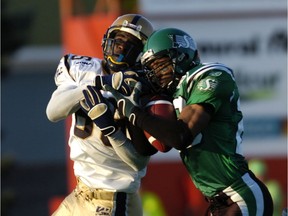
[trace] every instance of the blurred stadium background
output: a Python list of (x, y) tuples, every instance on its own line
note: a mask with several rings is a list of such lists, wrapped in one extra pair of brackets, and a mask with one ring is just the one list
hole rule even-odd
[[(287, 2), (283, 0), (247, 0), (239, 2), (224, 0), (211, 1), (189, 0), (179, 0), (175, 6), (174, 0), (141, 0), (137, 1), (125, 0), (56, 0), (47, 1), (27, 0), (2, 0), (1, 5), (1, 46), (1, 183), (1, 215), (14, 216), (14, 215), (47, 216), (73, 187), (74, 181), (71, 172), (71, 164), (67, 157), (68, 149), (66, 145), (68, 120), (53, 124), (46, 119), (45, 109), (51, 94), (55, 87), (53, 77), (59, 60), (65, 52), (70, 52), (101, 57), (100, 41), (105, 30), (116, 16), (123, 13), (142, 13), (154, 23), (156, 28), (171, 26), (181, 28), (190, 33), (197, 40), (202, 60), (222, 62), (234, 68), (242, 97), (242, 106), (245, 117), (244, 122), (245, 130), (243, 147), (247, 159), (257, 159), (264, 167), (266, 178), (275, 181), (280, 189), (277, 193), (280, 198), (280, 209), (287, 207)], [(145, 207), (147, 213), (157, 207), (158, 216), (200, 215), (204, 212), (206, 203), (191, 183), (176, 151), (172, 150), (168, 154), (160, 153), (153, 156), (146, 176), (143, 181), (143, 198), (153, 199), (152, 203), (159, 203), (156, 207), (146, 202)]]

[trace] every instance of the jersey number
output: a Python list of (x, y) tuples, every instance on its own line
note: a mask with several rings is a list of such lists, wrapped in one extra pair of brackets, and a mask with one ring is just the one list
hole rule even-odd
[(93, 123), (91, 119), (80, 109), (75, 113), (76, 121), (74, 129), (74, 134), (78, 137), (84, 139), (88, 137), (92, 134), (93, 127)]
[[(84, 139), (90, 136), (91, 136), (93, 128), (93, 121), (80, 109), (75, 113), (76, 121), (74, 129), (74, 134), (78, 137), (82, 139)], [(104, 145), (108, 146), (112, 146), (111, 145), (107, 137), (105, 137), (101, 132), (100, 138)]]
[(92, 58), (88, 56), (87, 56), (74, 55), (70, 58), (73, 60), (78, 60), (83, 59), (89, 61), (91, 61)]

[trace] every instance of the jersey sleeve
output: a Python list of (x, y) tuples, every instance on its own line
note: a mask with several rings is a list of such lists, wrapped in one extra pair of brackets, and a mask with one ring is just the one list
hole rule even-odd
[(53, 93), (47, 106), (46, 111), (47, 116), (50, 121), (55, 122), (61, 120), (65, 118), (79, 109), (80, 107), (79, 101), (84, 99), (82, 91), (86, 88), (87, 85), (94, 85), (95, 77), (97, 73), (101, 73), (101, 66), (100, 62), (92, 58), (83, 56), (79, 56), (71, 54), (68, 54), (61, 58), (56, 71), (54, 78), (55, 83), (57, 87)]
[(233, 96), (235, 87), (236, 87), (234, 79), (230, 74), (224, 71), (217, 70), (213, 70), (205, 73), (195, 80), (193, 86), (188, 93), (189, 97), (187, 99), (187, 104), (197, 104), (204, 103), (209, 104), (213, 106), (216, 113), (223, 101), (229, 101), (232, 96)]
[(70, 54), (68, 54), (61, 58), (61, 59), (58, 65), (54, 78), (56, 86), (77, 85), (75, 86), (88, 85), (94, 85), (94, 80), (97, 73), (101, 75), (101, 61), (98, 59), (86, 56), (81, 56)]

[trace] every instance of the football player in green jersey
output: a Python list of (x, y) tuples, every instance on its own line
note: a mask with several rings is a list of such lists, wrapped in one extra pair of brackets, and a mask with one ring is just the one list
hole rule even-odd
[(126, 97), (116, 92), (108, 86), (107, 89), (112, 91), (118, 102), (118, 106), (126, 117), (136, 125), (167, 145), (179, 150), (181, 158), (195, 185), (202, 193), (210, 204), (206, 215), (218, 216), (223, 215), (234, 216), (238, 215), (253, 216), (273, 215), (273, 206), (271, 197), (266, 187), (249, 169), (246, 160), (242, 153), (243, 118), (240, 108), (239, 94), (232, 69), (220, 63), (201, 63), (196, 44), (192, 37), (184, 31), (174, 28), (165, 28), (154, 32), (149, 38), (144, 48), (141, 61), (146, 71), (148, 78), (156, 92), (165, 92), (173, 96), (178, 118), (178, 121), (170, 121), (152, 116), (140, 109), (137, 105), (137, 95), (141, 90), (141, 85), (137, 84), (133, 93), (133, 97)]

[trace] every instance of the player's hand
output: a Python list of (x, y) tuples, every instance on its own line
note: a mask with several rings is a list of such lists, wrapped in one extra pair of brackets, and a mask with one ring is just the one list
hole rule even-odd
[(100, 91), (100, 90), (95, 87), (91, 86), (87, 86), (87, 89), (83, 90), (84, 97), (85, 99), (80, 102), (80, 104), (85, 113), (86, 113), (100, 129), (105, 136), (107, 136), (111, 135), (115, 132), (116, 132), (117, 127), (115, 122), (114, 121), (112, 113), (109, 108), (105, 99), (102, 95)]
[(99, 88), (99, 89), (103, 89), (104, 85), (108, 85), (112, 87), (121, 93), (125, 95), (130, 95), (132, 90), (135, 85), (137, 81), (138, 76), (136, 72), (132, 71), (128, 71), (124, 72), (117, 72), (109, 75), (101, 76), (96, 76), (95, 81), (95, 86)]
[(141, 90), (141, 86), (142, 86), (140, 82), (137, 82), (134, 87), (132, 92), (130, 96), (125, 96), (108, 85), (104, 85), (104, 90), (109, 91), (112, 93), (117, 102), (117, 104), (120, 115), (126, 116), (133, 125), (136, 125), (136, 117), (135, 111), (140, 109), (139, 106), (139, 102)]

